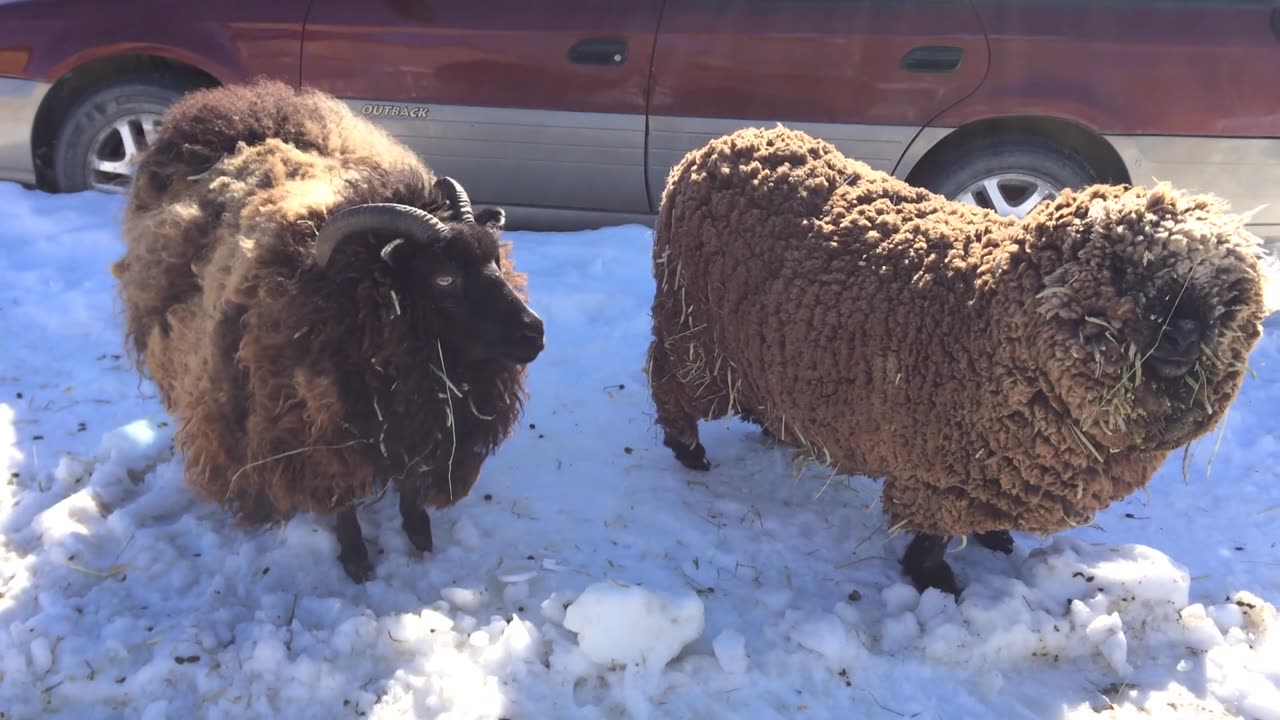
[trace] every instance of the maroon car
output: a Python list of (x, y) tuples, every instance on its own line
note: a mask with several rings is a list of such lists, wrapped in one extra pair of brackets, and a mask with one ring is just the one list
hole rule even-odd
[[(1240, 212), (1266, 205), (1280, 186), (1280, 13), (1272, 0), (497, 0), (471, 4), (425, 0), (215, 0), (181, 4), (158, 0), (0, 0), (0, 177), (58, 191), (126, 187), (134, 158), (169, 103), (192, 88), (267, 76), (333, 93), (410, 145), (438, 170), (462, 178), (477, 200), (509, 207), (513, 224), (548, 227), (650, 220), (671, 165), (687, 150), (739, 126), (784, 123), (826, 138), (857, 159), (949, 196), (1019, 215), (1063, 187), (1098, 181), (1148, 183), (1157, 179), (1226, 196)], [(1252, 217), (1258, 235), (1280, 236), (1280, 204), (1274, 203)]]

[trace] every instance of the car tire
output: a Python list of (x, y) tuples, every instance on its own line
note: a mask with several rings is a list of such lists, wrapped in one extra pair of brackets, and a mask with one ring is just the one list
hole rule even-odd
[(154, 130), (160, 116), (190, 88), (177, 80), (162, 78), (130, 78), (99, 87), (80, 99), (64, 117), (56, 137), (52, 161), (56, 190), (63, 192), (75, 192), (92, 189), (121, 193), (127, 188), (136, 156), (146, 145), (147, 135)]
[(991, 209), (1000, 214), (1023, 216), (1043, 200), (1050, 199), (1066, 188), (1077, 188), (1100, 182), (1099, 176), (1081, 156), (1072, 149), (1043, 138), (1031, 136), (1004, 136), (978, 140), (940, 158), (924, 170), (916, 182), (921, 186), (950, 199), (974, 204)]

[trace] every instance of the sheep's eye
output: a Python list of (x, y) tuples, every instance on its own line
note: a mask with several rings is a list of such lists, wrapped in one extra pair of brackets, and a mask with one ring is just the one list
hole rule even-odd
[(450, 275), (442, 275), (435, 278), (435, 283), (441, 287), (448, 287), (454, 285), (456, 278)]

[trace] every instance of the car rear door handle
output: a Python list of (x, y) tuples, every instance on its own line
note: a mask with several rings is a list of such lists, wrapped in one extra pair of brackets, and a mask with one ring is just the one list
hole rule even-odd
[(569, 61), (576, 64), (595, 65), (616, 65), (625, 62), (628, 47), (626, 41), (622, 40), (606, 38), (587, 38), (576, 43), (568, 50), (568, 57)]
[(952, 46), (921, 46), (908, 51), (901, 59), (900, 66), (903, 70), (910, 72), (940, 73), (954, 71), (959, 65), (963, 55), (963, 48)]

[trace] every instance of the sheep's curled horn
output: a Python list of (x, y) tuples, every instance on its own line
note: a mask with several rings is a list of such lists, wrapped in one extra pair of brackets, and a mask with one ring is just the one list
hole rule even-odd
[(449, 203), (450, 207), (458, 213), (462, 222), (471, 224), (475, 223), (474, 213), (468, 195), (462, 185), (454, 179), (446, 176), (437, 179), (436, 184)]
[(344, 238), (356, 233), (376, 231), (399, 235), (424, 243), (429, 243), (448, 234), (448, 228), (442, 221), (425, 211), (411, 206), (393, 203), (374, 203), (354, 206), (342, 210), (329, 217), (318, 233), (315, 248), (317, 266), (324, 267), (337, 244)]
[[(415, 207), (393, 203), (374, 203), (354, 206), (340, 211), (328, 219), (317, 236), (316, 245), (316, 262), (319, 267), (324, 267), (337, 244), (344, 237), (353, 233), (376, 231), (391, 232), (408, 236), (420, 242), (428, 243), (448, 234), (447, 226), (433, 215)], [(469, 197), (462, 185), (452, 177), (439, 177), (435, 184), (445, 197), (452, 210), (458, 213), (462, 222), (474, 224), (475, 218)], [(383, 253), (385, 259), (387, 250), (400, 242), (395, 240)]]

